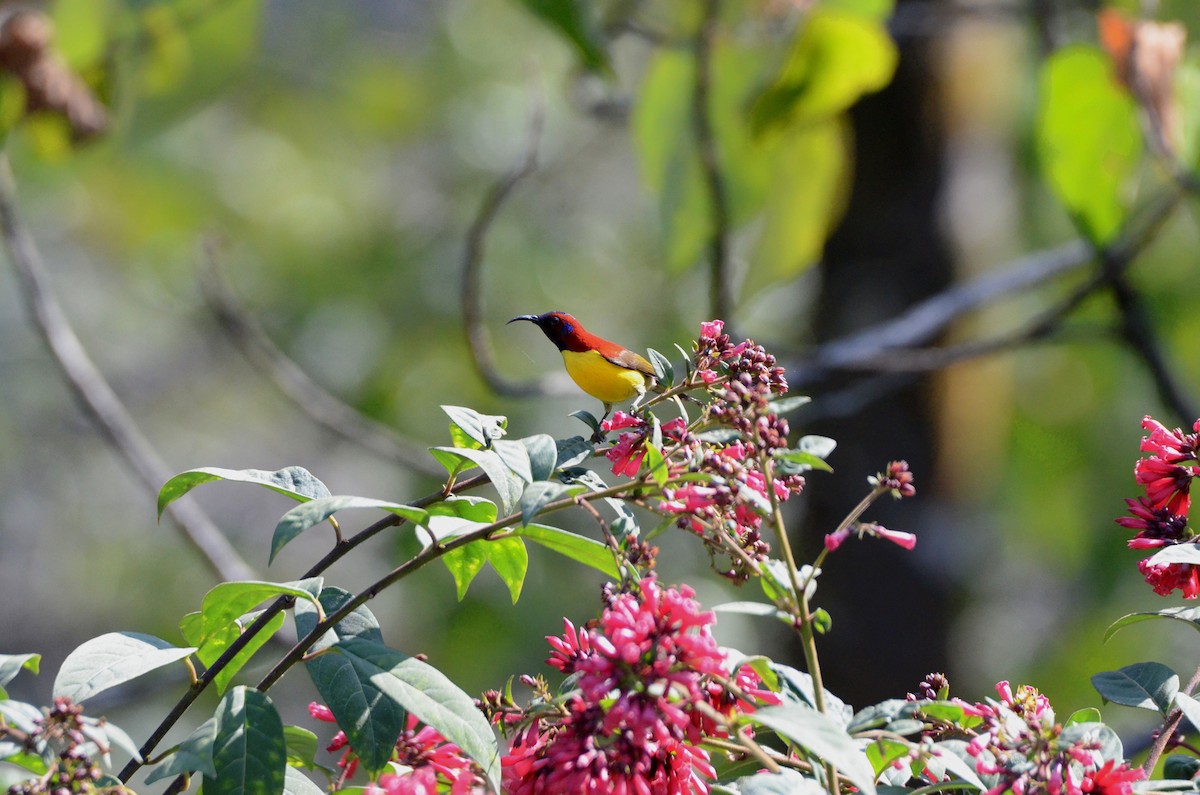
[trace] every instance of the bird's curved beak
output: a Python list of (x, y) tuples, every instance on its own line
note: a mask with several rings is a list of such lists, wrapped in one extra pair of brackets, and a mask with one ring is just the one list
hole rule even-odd
[(521, 315), (513, 318), (505, 323), (508, 324), (518, 321), (528, 321), (537, 324), (540, 318), (536, 315), (529, 314), (527, 315)]

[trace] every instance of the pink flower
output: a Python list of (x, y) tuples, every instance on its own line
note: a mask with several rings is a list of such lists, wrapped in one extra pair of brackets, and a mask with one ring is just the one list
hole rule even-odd
[(438, 791), (438, 782), (436, 774), (431, 768), (419, 768), (406, 775), (388, 774), (381, 776), (378, 782), (367, 786), (364, 791), (365, 795), (435, 795)]
[(617, 410), (612, 416), (601, 423), (601, 429), (604, 431), (618, 430), (633, 427), (643, 427), (647, 424), (642, 418)]
[(644, 433), (636, 432), (621, 434), (617, 442), (606, 452), (606, 457), (613, 462), (612, 472), (616, 475), (628, 477), (636, 477), (646, 454)]
[(1183, 563), (1151, 564), (1148, 558), (1139, 562), (1138, 569), (1144, 576), (1147, 583), (1151, 585), (1155, 593), (1164, 596), (1170, 595), (1175, 589), (1179, 589), (1185, 599), (1195, 599), (1200, 593), (1200, 570), (1195, 565)]
[(824, 546), (830, 552), (836, 551), (850, 535), (852, 531), (850, 527), (846, 527), (824, 536)]
[(1144, 487), (1150, 504), (1155, 508), (1167, 508), (1172, 514), (1187, 515), (1190, 505), (1190, 485), (1192, 478), (1200, 474), (1200, 468), (1175, 465), (1158, 458), (1147, 458), (1138, 460), (1135, 466), (1136, 481)]
[[(1187, 516), (1174, 514), (1166, 507), (1155, 507), (1147, 497), (1135, 499), (1124, 499), (1132, 516), (1116, 518), (1115, 522), (1123, 527), (1139, 530), (1134, 540), (1143, 539), (1150, 539), (1166, 541), (1180, 541), (1187, 538)], [(1135, 546), (1131, 540), (1130, 547)]]
[(1142, 440), (1141, 451), (1151, 453), (1153, 457), (1159, 458), (1170, 464), (1176, 464), (1189, 460), (1197, 460), (1197, 449), (1200, 445), (1200, 419), (1192, 426), (1196, 433), (1186, 435), (1179, 428), (1169, 429), (1147, 415), (1142, 422), (1143, 429), (1150, 431), (1150, 435)]
[(723, 331), (724, 321), (718, 319), (701, 323), (700, 339), (714, 340), (721, 335)]
[(888, 540), (908, 550), (912, 550), (916, 546), (917, 539), (915, 535), (910, 533), (890, 530), (882, 526), (876, 525), (872, 533), (877, 537)]
[(1118, 764), (1115, 760), (1108, 760), (1101, 768), (1085, 776), (1079, 787), (1085, 793), (1091, 793), (1095, 795), (1132, 795), (1132, 782), (1145, 778), (1145, 772), (1139, 768), (1131, 768), (1123, 763)]

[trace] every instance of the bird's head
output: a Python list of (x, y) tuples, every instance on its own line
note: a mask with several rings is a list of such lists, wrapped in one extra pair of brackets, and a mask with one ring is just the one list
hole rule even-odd
[(512, 318), (508, 323), (519, 321), (530, 321), (539, 327), (550, 341), (554, 343), (559, 350), (578, 349), (579, 334), (583, 329), (572, 315), (561, 312), (548, 312), (538, 315), (523, 315)]

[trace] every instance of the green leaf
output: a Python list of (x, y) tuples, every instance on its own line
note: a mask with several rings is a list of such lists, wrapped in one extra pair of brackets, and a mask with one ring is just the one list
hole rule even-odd
[(519, 537), (504, 537), (487, 542), (488, 561), (508, 588), (514, 605), (519, 601), (528, 567), (528, 554), (524, 543)]
[(600, 422), (592, 413), (585, 410), (577, 410), (570, 413), (569, 416), (578, 419), (589, 427), (595, 432), (599, 431), (600, 426)]
[(531, 477), (533, 481), (544, 481), (550, 478), (557, 467), (559, 458), (557, 444), (553, 437), (547, 434), (538, 434), (517, 440), (525, 446), (529, 462)]
[(154, 636), (129, 632), (112, 632), (89, 640), (70, 653), (64, 661), (54, 682), (53, 696), (66, 696), (79, 703), (98, 693), (131, 680), (156, 669), (185, 658), (197, 650), (193, 647), (178, 648)]
[(769, 402), (767, 408), (768, 412), (778, 415), (787, 414), (812, 402), (811, 397), (800, 395), (795, 396), (778, 398)]
[(647, 351), (651, 363), (655, 371), (657, 379), (662, 386), (670, 388), (674, 383), (675, 376), (673, 364), (668, 358), (653, 348), (649, 348)]
[(554, 465), (554, 470), (569, 468), (580, 464), (590, 458), (594, 452), (594, 447), (591, 443), (580, 436), (555, 441), (557, 450), (556, 459)]
[(37, 675), (39, 670), (41, 655), (34, 653), (12, 655), (0, 654), (0, 698), (5, 698), (6, 694), (3, 688), (10, 682), (23, 670), (28, 670)]
[(432, 666), (375, 642), (353, 637), (335, 644), (334, 650), (349, 662), (358, 680), (368, 682), (405, 711), (415, 714), (421, 722), (434, 728), (482, 767), (495, 790), (499, 791), (500, 754), (490, 724), (476, 707), (473, 699)]
[(432, 504), (428, 507), (427, 511), (430, 516), (450, 516), (464, 519), (472, 522), (485, 523), (490, 523), (495, 521), (497, 517), (497, 507), (494, 502), (482, 497), (466, 496), (451, 496), (446, 499)]
[(1131, 183), (1142, 152), (1142, 138), (1135, 101), (1114, 81), (1110, 58), (1097, 46), (1078, 44), (1060, 48), (1042, 63), (1040, 79), (1040, 103), (1036, 134), (1038, 152), (1045, 177), (1083, 234), (1095, 244), (1102, 245), (1114, 239), (1128, 215)]
[(1114, 703), (1160, 712), (1165, 715), (1172, 705), (1174, 697), (1179, 690), (1179, 676), (1166, 666), (1156, 662), (1145, 662), (1126, 666), (1116, 671), (1101, 672), (1091, 678), (1092, 684), (1103, 698)]
[(1200, 544), (1189, 542), (1164, 547), (1148, 559), (1148, 565), (1184, 564), (1200, 565)]
[(820, 457), (812, 453), (800, 450), (777, 450), (773, 452), (773, 457), (777, 463), (777, 469), (783, 474), (797, 474), (816, 469), (821, 471), (832, 472), (832, 467)]
[(323, 522), (340, 510), (360, 508), (380, 509), (416, 524), (424, 524), (428, 518), (428, 512), (420, 508), (387, 501), (355, 496), (329, 496), (311, 500), (293, 508), (283, 515), (274, 529), (269, 558), (269, 563), (273, 562), (279, 551), (288, 543), (304, 531)]
[(512, 529), (512, 534), (530, 540), (578, 562), (596, 569), (615, 579), (619, 577), (620, 573), (611, 553), (604, 544), (577, 534), (555, 527), (537, 524), (531, 524), (521, 527)]
[(532, 472), (528, 451), (524, 444), (518, 441), (500, 440), (493, 442), (492, 449), (510, 471), (526, 483), (532, 482), (534, 478)]
[(1076, 723), (1098, 723), (1102, 722), (1102, 716), (1099, 710), (1095, 708), (1083, 708), (1072, 713), (1065, 722), (1064, 725)]
[(109, 0), (57, 0), (51, 7), (54, 35), (54, 51), (76, 70), (94, 66), (104, 57), (112, 31), (113, 7)]
[(582, 485), (570, 485), (549, 481), (536, 481), (526, 487), (521, 497), (520, 504), (523, 524), (527, 524), (549, 503), (560, 499), (587, 491), (586, 487)]
[(245, 581), (221, 583), (209, 590), (203, 599), (201, 604), (199, 634), (189, 636), (185, 633), (189, 643), (199, 646), (206, 642), (213, 634), (236, 623), (238, 619), (266, 601), (285, 595), (312, 602), (316, 601), (313, 591), (320, 592), (321, 578), (302, 581), (308, 588), (296, 583), (278, 583), (259, 581)]
[(857, 14), (822, 8), (812, 13), (798, 30), (787, 59), (771, 85), (757, 97), (751, 110), (751, 127), (758, 136), (785, 126), (796, 127), (829, 118), (845, 111), (865, 94), (876, 92), (890, 83), (898, 61), (898, 52), (882, 21)]
[(198, 468), (175, 475), (161, 488), (158, 498), (158, 514), (160, 518), (167, 506), (199, 485), (219, 480), (257, 484), (301, 502), (313, 499), (330, 496), (328, 488), (304, 468), (293, 466), (272, 472), (252, 469), (236, 470), (217, 468)]
[(449, 551), (442, 555), (442, 561), (455, 580), (458, 601), (462, 601), (465, 597), (470, 584), (482, 569), (487, 560), (486, 546), (488, 543), (486, 539), (481, 539)]
[(150, 772), (146, 779), (147, 784), (168, 778), (174, 778), (179, 775), (200, 772), (206, 776), (215, 777), (216, 771), (213, 761), (213, 744), (216, 738), (217, 719), (213, 717), (208, 719), (198, 727), (181, 743), (176, 751), (168, 756)]
[(1192, 780), (1200, 770), (1200, 759), (1185, 754), (1173, 754), (1166, 757), (1163, 764), (1163, 778), (1171, 780)]
[(576, 50), (583, 65), (593, 72), (609, 70), (609, 60), (604, 37), (595, 21), (593, 4), (583, 0), (518, 0), (522, 5), (545, 23), (559, 32)]
[(659, 446), (653, 443), (647, 443), (643, 445), (646, 452), (645, 462), (651, 477), (660, 488), (665, 486), (669, 476), (668, 463)]
[(496, 489), (500, 498), (501, 508), (505, 514), (510, 513), (518, 502), (524, 485), (522, 479), (511, 470), (506, 462), (494, 450), (436, 447), (430, 450), (436, 459), (451, 473), (462, 470), (464, 464), (480, 467)]
[[(345, 733), (367, 771), (373, 774), (383, 769), (404, 726), (406, 716), (404, 711), (356, 668), (351, 660), (340, 654), (326, 653), (312, 657), (304, 664), (322, 699), (332, 712), (339, 728)], [(359, 607), (339, 622), (310, 648), (310, 653), (330, 648), (337, 643), (357, 638), (382, 645), (383, 640), (377, 619), (364, 607)], [(307, 603), (297, 603), (295, 617), (298, 636), (306, 637), (316, 625), (318, 618), (315, 609)], [(352, 598), (350, 594), (338, 588), (328, 587), (321, 592), (321, 602), (328, 616)]]
[(1191, 723), (1193, 727), (1200, 727), (1200, 702), (1185, 693), (1181, 691), (1175, 694), (1174, 699), (1174, 705), (1178, 707), (1182, 712), (1185, 718)]
[[(451, 419), (451, 434), (456, 447), (475, 448), (489, 447), (493, 440), (503, 437), (506, 433), (507, 418), (502, 416), (485, 415), (468, 408), (443, 404), (442, 409)], [(462, 433), (456, 434), (456, 430)]]
[(768, 728), (805, 749), (817, 759), (832, 764), (851, 783), (866, 795), (875, 795), (874, 772), (866, 757), (843, 728), (835, 723), (826, 715), (806, 705), (794, 702), (786, 705), (765, 707), (747, 715), (746, 719), (750, 722)]
[(988, 788), (979, 777), (974, 766), (974, 758), (967, 753), (967, 744), (961, 740), (945, 740), (934, 745), (933, 751), (934, 755), (926, 764), (936, 772), (940, 772), (938, 768), (968, 783), (980, 791), (986, 791)]
[(283, 795), (323, 795), (326, 791), (312, 782), (297, 770), (290, 766), (285, 771), (285, 779), (283, 791)]
[(804, 776), (796, 770), (784, 768), (778, 774), (765, 771), (736, 779), (733, 783), (736, 788), (729, 790), (737, 795), (821, 795), (828, 792), (825, 787), (815, 780)]
[(303, 767), (310, 770), (317, 769), (316, 755), (319, 748), (317, 734), (302, 726), (288, 725), (283, 728), (285, 741), (288, 765), (294, 767)]
[(1200, 608), (1192, 607), (1172, 607), (1156, 611), (1135, 612), (1121, 617), (1108, 626), (1102, 639), (1106, 643), (1117, 631), (1132, 624), (1157, 618), (1162, 618), (1176, 620), (1190, 625), (1200, 631)]
[(836, 440), (827, 437), (815, 435), (808, 435), (799, 439), (797, 445), (797, 449), (804, 452), (809, 453), (821, 459), (826, 459), (835, 449), (837, 444)]
[(238, 686), (225, 695), (215, 711), (216, 729), (212, 752), (215, 775), (203, 777), (205, 795), (278, 795), (284, 788), (286, 766), (286, 746), (282, 721), (268, 697), (254, 689)]

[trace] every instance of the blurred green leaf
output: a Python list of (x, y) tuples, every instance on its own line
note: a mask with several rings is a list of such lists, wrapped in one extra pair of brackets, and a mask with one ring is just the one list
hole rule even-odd
[(166, 2), (149, 5), (142, 9), (139, 16), (140, 28), (146, 42), (139, 67), (138, 75), (142, 91), (149, 95), (161, 94), (176, 89), (185, 78), (192, 66), (192, 54), (185, 28), (176, 10)]
[(1041, 66), (1037, 146), (1043, 172), (1051, 187), (1074, 220), (1082, 233), (1099, 246), (1111, 241), (1127, 218), (1130, 185), (1142, 153), (1142, 138), (1135, 101), (1116, 83), (1109, 58), (1096, 46), (1078, 44), (1062, 48), (1051, 55)]
[(609, 59), (604, 40), (593, 17), (595, 6), (586, 0), (518, 0), (521, 5), (558, 32), (576, 49), (583, 65), (592, 71), (608, 70)]
[(54, 0), (50, 12), (54, 27), (54, 42), (52, 46), (68, 65), (76, 70), (96, 64), (104, 55), (111, 36), (114, 8), (111, 0)]
[(23, 670), (27, 670), (37, 675), (39, 670), (41, 655), (34, 653), (24, 654), (0, 654), (0, 698), (6, 698), (4, 687), (10, 682)]
[(755, 99), (751, 112), (751, 126), (757, 136), (784, 127), (795, 127), (832, 117), (845, 111), (862, 96), (883, 89), (891, 80), (898, 61), (898, 51), (881, 20), (832, 8), (820, 7), (799, 27), (787, 59), (770, 86)]
[(204, 792), (208, 795), (276, 795), (283, 791), (286, 766), (286, 744), (281, 720), (268, 696), (253, 689), (239, 686), (230, 691), (218, 705), (216, 713), (216, 729), (212, 749), (214, 776), (204, 776)]

